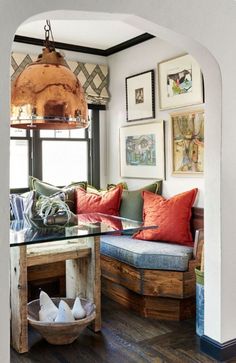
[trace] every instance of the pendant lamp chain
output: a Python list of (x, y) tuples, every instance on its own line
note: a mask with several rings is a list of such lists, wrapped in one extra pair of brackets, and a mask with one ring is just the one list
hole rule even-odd
[[(44, 26), (45, 34), (45, 39), (44, 44), (46, 48), (51, 48), (49, 49), (55, 50), (55, 43), (52, 31), (50, 20), (46, 20), (46, 25)], [(50, 35), (52, 40), (51, 42), (50, 40)]]

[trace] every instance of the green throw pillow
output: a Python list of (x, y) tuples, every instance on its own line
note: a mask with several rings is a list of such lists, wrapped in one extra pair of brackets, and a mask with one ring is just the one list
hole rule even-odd
[(154, 183), (137, 190), (123, 190), (122, 195), (120, 210), (120, 217), (126, 218), (134, 220), (141, 221), (143, 220), (142, 216), (143, 210), (143, 199), (141, 193), (144, 190), (152, 192), (157, 194), (161, 194), (162, 192), (162, 180), (159, 180)]
[(30, 190), (34, 190), (45, 196), (50, 196), (56, 193), (60, 192), (64, 192), (65, 194), (65, 201), (69, 207), (72, 212), (75, 213), (76, 208), (75, 201), (75, 190), (78, 186), (86, 190), (87, 186), (87, 182), (86, 181), (78, 182), (71, 183), (71, 184), (62, 188), (60, 188), (49, 183), (42, 181), (35, 177), (31, 176), (29, 176), (29, 186)]
[(99, 189), (98, 189), (92, 185), (88, 184), (87, 187), (87, 189), (86, 189), (88, 193), (93, 193), (98, 195), (105, 194), (103, 193), (107, 192), (107, 190)]
[(126, 182), (120, 182), (116, 184), (113, 183), (107, 184), (107, 190), (109, 190), (118, 186), (120, 186), (124, 189), (122, 190), (128, 190), (128, 186)]
[(116, 184), (107, 184), (107, 188), (105, 189), (98, 189), (94, 186), (89, 184), (87, 186), (87, 192), (92, 193), (99, 195), (103, 195), (104, 194), (108, 191), (118, 186), (122, 187), (124, 189), (128, 189), (127, 183), (125, 182), (120, 182)]

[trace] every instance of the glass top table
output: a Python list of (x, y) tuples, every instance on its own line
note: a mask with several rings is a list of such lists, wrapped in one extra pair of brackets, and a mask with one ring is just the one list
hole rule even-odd
[(10, 229), (10, 247), (15, 247), (10, 249), (11, 261), (11, 323), (12, 345), (17, 352), (22, 353), (29, 351), (27, 311), (28, 291), (28, 269), (34, 267), (52, 264), (56, 262), (61, 262), (65, 263), (66, 296), (70, 298), (74, 298), (78, 296), (88, 299), (95, 304), (96, 316), (91, 328), (96, 332), (101, 330), (101, 279), (100, 256), (100, 236), (105, 235), (119, 235), (125, 232), (135, 233), (136, 231), (145, 229), (156, 228), (156, 226), (152, 226), (144, 227), (140, 222), (104, 214), (98, 213), (89, 213), (75, 216), (74, 224), (68, 227), (52, 228), (33, 228), (25, 220), (11, 222)]
[(122, 234), (122, 232), (129, 232), (134, 233), (140, 230), (155, 228), (158, 228), (155, 226), (143, 226), (141, 222), (136, 221), (123, 218), (100, 213), (90, 213), (86, 214), (80, 214), (76, 216), (75, 224), (68, 227), (63, 227), (63, 226), (51, 228), (32, 228), (25, 220), (12, 221), (10, 225), (10, 247), (36, 244), (70, 239), (76, 239), (86, 237), (92, 237), (110, 234)]

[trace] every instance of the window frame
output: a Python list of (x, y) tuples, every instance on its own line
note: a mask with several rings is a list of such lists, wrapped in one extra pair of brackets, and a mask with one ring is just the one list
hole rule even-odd
[[(28, 140), (28, 166), (29, 174), (42, 180), (42, 173), (43, 169), (42, 160), (42, 147), (43, 141), (54, 141), (52, 142), (62, 141), (75, 142), (73, 141), (82, 142), (86, 142), (87, 144), (88, 159), (87, 178), (88, 183), (93, 185), (98, 188), (100, 187), (100, 145), (99, 116), (99, 109), (103, 109), (98, 107), (89, 107), (91, 110), (91, 118), (90, 127), (85, 130), (85, 137), (83, 138), (67, 137), (69, 138), (61, 137), (40, 137), (40, 130), (34, 130), (32, 133), (32, 137), (30, 130), (26, 130), (26, 136), (11, 136), (10, 139), (13, 140)], [(29, 191), (29, 185), (25, 188), (11, 188), (9, 192), (20, 194)], [(59, 185), (58, 187), (63, 187)]]

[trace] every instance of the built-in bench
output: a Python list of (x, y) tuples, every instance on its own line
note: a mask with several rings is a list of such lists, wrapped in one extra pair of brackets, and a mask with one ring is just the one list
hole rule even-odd
[(199, 208), (193, 208), (192, 212), (191, 227), (194, 238), (194, 248), (174, 244), (159, 242), (135, 240), (128, 236), (101, 236), (101, 243), (102, 292), (112, 299), (146, 317), (152, 317), (160, 319), (177, 320), (186, 319), (195, 315), (195, 267), (200, 264), (201, 255), (203, 240), (203, 209)]

